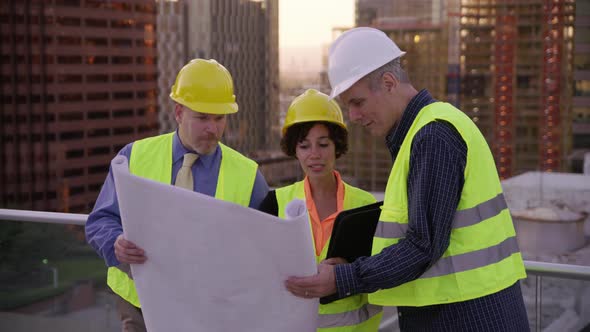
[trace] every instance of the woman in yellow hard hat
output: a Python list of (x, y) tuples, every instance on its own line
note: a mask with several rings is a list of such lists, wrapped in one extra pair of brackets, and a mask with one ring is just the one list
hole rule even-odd
[[(371, 193), (349, 185), (342, 180), (340, 174), (335, 169), (335, 161), (348, 151), (348, 134), (340, 107), (324, 93), (311, 89), (294, 99), (288, 110), (282, 130), (281, 147), (284, 153), (297, 159), (305, 175), (304, 180), (270, 192), (261, 204), (260, 210), (284, 218), (287, 203), (296, 198), (305, 200), (309, 214), (315, 248), (316, 258), (318, 263), (325, 259), (330, 237), (336, 216), (341, 211), (370, 204), (376, 201)], [(319, 306), (318, 331), (327, 331), (366, 332), (377, 331), (382, 316), (380, 307), (368, 305), (366, 294), (360, 294)]]

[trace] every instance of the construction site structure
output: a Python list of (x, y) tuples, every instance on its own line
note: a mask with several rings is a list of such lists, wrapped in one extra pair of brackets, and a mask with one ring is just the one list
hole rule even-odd
[(574, 0), (461, 0), (461, 39), (460, 68), (462, 84), (460, 98), (461, 109), (473, 119), (483, 133), (491, 146), (501, 178), (508, 178), (528, 170), (553, 171), (564, 170), (568, 168), (565, 162), (571, 148), (571, 113)]
[(386, 20), (394, 18), (407, 17), (411, 17), (420, 21), (438, 24), (445, 20), (445, 10), (448, 0), (415, 0), (411, 1), (391, 0), (356, 0), (356, 26), (371, 26), (381, 20)]
[(111, 157), (127, 143), (157, 133), (156, 5), (154, 1), (142, 0), (112, 1), (92, 0), (9, 0), (0, 2), (0, 158), (0, 206), (10, 208), (72, 212), (86, 212), (91, 209), (108, 171)]
[(590, 0), (576, 0), (574, 32), (574, 79), (572, 129), (572, 152), (569, 158), (573, 172), (582, 173), (584, 168), (584, 156), (590, 154)]

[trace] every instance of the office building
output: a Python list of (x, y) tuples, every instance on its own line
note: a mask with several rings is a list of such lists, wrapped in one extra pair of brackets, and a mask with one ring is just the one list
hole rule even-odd
[(156, 14), (155, 1), (129, 0), (124, 2), (93, 0), (11, 0), (0, 3), (0, 31), (1, 37), (0, 88), (0, 205), (9, 208), (72, 212), (88, 212), (92, 207), (107, 173), (112, 156), (127, 143), (157, 133), (157, 127)]

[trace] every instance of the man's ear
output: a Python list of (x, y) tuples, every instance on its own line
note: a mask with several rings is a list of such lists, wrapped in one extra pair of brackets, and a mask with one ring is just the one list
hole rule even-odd
[(382, 76), (381, 81), (382, 86), (389, 92), (390, 92), (398, 86), (399, 82), (399, 81), (393, 74), (389, 72), (385, 72)]
[(180, 124), (182, 116), (183, 108), (181, 104), (176, 103), (175, 106), (174, 112), (175, 118), (177, 123)]

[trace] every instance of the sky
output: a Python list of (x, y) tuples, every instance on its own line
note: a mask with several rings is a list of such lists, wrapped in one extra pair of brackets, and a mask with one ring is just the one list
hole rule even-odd
[(332, 40), (332, 27), (352, 27), (354, 23), (354, 0), (279, 0), (279, 54), (280, 68), (282, 72), (294, 71), (299, 72), (318, 72), (321, 67), (322, 45), (328, 45)]

